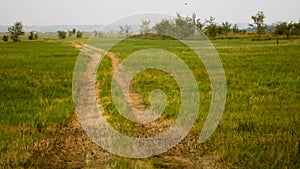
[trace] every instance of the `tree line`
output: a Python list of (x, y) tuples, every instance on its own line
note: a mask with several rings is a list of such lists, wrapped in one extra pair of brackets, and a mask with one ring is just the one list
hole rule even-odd
[[(183, 39), (193, 35), (197, 31), (203, 32), (207, 36), (212, 39), (216, 39), (217, 35), (224, 35), (225, 38), (228, 38), (229, 34), (235, 34), (246, 33), (246, 29), (239, 29), (238, 24), (231, 24), (227, 21), (222, 22), (221, 24), (217, 24), (214, 17), (210, 17), (202, 22), (193, 12), (192, 16), (188, 16), (184, 17), (178, 13), (175, 19), (164, 19), (157, 23), (152, 27), (150, 27), (150, 20), (142, 20), (140, 26), (140, 34), (154, 33), (158, 34), (171, 36), (179, 39)], [(279, 35), (285, 35), (287, 39), (292, 35), (297, 35), (297, 38), (299, 38), (300, 30), (300, 19), (298, 23), (289, 22), (285, 21), (277, 22), (274, 26), (273, 24), (271, 32), (277, 39)], [(261, 39), (261, 36), (266, 33), (267, 27), (265, 23), (265, 15), (263, 11), (258, 11), (256, 15), (250, 16), (253, 22), (249, 23), (249, 27), (253, 29), (256, 33), (258, 39)], [(120, 34), (124, 35), (129, 36), (131, 27), (129, 25), (121, 26), (120, 24)]]
[(60, 39), (65, 39), (67, 37), (72, 37), (81, 38), (83, 37), (83, 33), (79, 30), (76, 30), (74, 27), (73, 29), (68, 31), (69, 32), (63, 31), (61, 30), (57, 31), (57, 34)]
[[(23, 26), (22, 22), (15, 22), (13, 26), (8, 27), (8, 32), (11, 34), (7, 35), (4, 35), (2, 38), (3, 41), (8, 41), (10, 37), (14, 42), (18, 42), (21, 41), (20, 36), (24, 35), (25, 33), (23, 30)], [(64, 39), (68, 37), (72, 37), (81, 38), (83, 37), (83, 33), (79, 30), (76, 30), (74, 27), (73, 29), (68, 31), (69, 32), (63, 31), (61, 30), (57, 31), (57, 35), (60, 39)], [(38, 33), (34, 31), (30, 31), (29, 34), (28, 39), (31, 40), (37, 40), (38, 38)]]
[[(146, 35), (150, 33), (155, 33), (161, 35), (166, 35), (174, 37), (180, 39), (184, 39), (196, 33), (194, 32), (203, 32), (207, 36), (212, 39), (216, 39), (217, 35), (224, 35), (225, 38), (228, 38), (229, 34), (235, 34), (246, 33), (246, 29), (239, 29), (238, 24), (232, 24), (227, 21), (222, 22), (221, 24), (217, 24), (214, 17), (211, 16), (203, 21), (198, 18), (194, 12), (192, 16), (188, 16), (184, 17), (177, 12), (177, 16), (173, 19), (164, 19), (157, 23), (152, 27), (150, 26), (151, 20), (142, 20), (142, 23), (140, 25), (140, 35)], [(278, 39), (280, 36), (284, 36), (288, 39), (292, 35), (296, 35), (299, 39), (300, 31), (300, 19), (297, 23), (282, 21), (278, 22), (273, 26), (271, 31), (274, 37)], [(256, 33), (258, 39), (261, 39), (261, 36), (266, 33), (267, 26), (265, 23), (265, 15), (263, 11), (258, 11), (255, 15), (251, 16), (252, 21), (249, 25)], [(24, 35), (23, 26), (22, 22), (17, 22), (12, 26), (8, 27), (9, 35), (5, 35), (1, 38), (5, 41), (9, 41), (9, 37), (15, 42), (20, 41), (20, 36)], [(58, 30), (57, 34), (60, 39), (64, 39), (70, 37), (82, 38), (83, 34), (82, 32), (73, 28), (72, 30), (66, 31)], [(131, 26), (129, 25), (120, 25), (119, 28), (120, 29), (119, 33), (122, 35), (128, 36), (132, 33), (130, 32)], [(34, 40), (38, 38), (37, 32), (32, 31), (29, 35), (29, 40)]]

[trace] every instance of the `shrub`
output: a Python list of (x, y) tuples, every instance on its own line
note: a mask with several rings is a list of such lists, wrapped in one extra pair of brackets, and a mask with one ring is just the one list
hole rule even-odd
[(35, 32), (31, 31), (29, 37), (28, 36), (29, 40), (34, 40), (38, 39), (38, 34)]
[(61, 39), (65, 39), (67, 34), (67, 32), (63, 31), (58, 31), (57, 34), (58, 32), (58, 37)]
[(77, 31), (76, 37), (78, 38), (82, 38), (83, 37), (83, 33), (81, 31)]
[(7, 42), (9, 40), (9, 36), (8, 35), (4, 35), (2, 38), (3, 41)]

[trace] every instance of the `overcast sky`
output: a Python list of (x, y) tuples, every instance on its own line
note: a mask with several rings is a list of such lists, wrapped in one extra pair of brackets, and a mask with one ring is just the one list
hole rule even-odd
[(67, 25), (76, 24), (107, 24), (114, 20), (135, 14), (144, 13), (155, 12), (174, 15), (178, 12), (185, 16), (190, 15), (195, 12), (199, 18), (203, 21), (210, 16), (215, 17), (217, 22), (226, 21), (233, 23), (251, 23), (251, 16), (255, 14), (260, 10), (264, 11), (267, 23), (273, 23), (279, 21), (292, 21), (297, 22), (300, 18), (300, 0), (0, 0), (1, 4), (0, 17), (0, 25), (9, 25), (17, 21), (21, 21), (26, 25), (52, 25), (63, 24)]

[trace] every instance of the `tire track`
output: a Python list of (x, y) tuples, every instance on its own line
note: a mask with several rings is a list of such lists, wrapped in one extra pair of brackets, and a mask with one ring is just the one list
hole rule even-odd
[[(50, 135), (50, 137), (34, 144), (32, 148), (32, 159), (38, 161), (38, 163), (30, 166), (38, 168), (48, 166), (51, 168), (74, 168), (78, 167), (101, 168), (114, 168), (114, 164), (111, 163), (114, 158), (113, 155), (104, 150), (93, 142), (84, 132), (74, 111), (71, 115), (70, 123), (65, 127), (58, 131)], [(218, 157), (215, 153), (203, 153), (203, 148), (198, 144), (198, 136), (190, 134), (176, 146), (167, 152), (157, 156), (146, 159), (140, 159), (152, 167), (149, 168), (163, 168), (167, 167), (180, 168), (207, 168), (211, 169), (218, 168), (216, 161)], [(73, 43), (72, 46), (77, 49), (85, 53), (89, 59), (87, 62), (88, 66), (83, 72), (87, 79), (85, 88), (79, 90), (93, 92), (93, 94), (97, 93), (97, 87), (95, 93), (96, 77), (95, 69), (101, 57), (106, 57), (110, 58), (112, 65), (112, 71), (115, 72), (120, 63), (120, 61), (116, 55), (110, 52), (107, 52), (89, 45), (84, 46), (79, 43)], [(160, 119), (153, 122), (144, 124), (135, 123), (136, 128), (133, 132), (135, 137), (150, 137), (160, 133), (170, 126), (171, 122)], [(129, 97), (133, 106), (140, 110), (145, 108), (142, 97), (132, 89), (129, 93)], [(125, 79), (121, 79), (118, 83), (121, 83)], [(86, 102), (81, 104), (83, 105), (91, 103)], [(136, 163), (128, 159), (130, 163)], [(87, 100), (93, 100), (92, 98), (87, 98)], [(93, 98), (95, 100), (99, 100), (99, 98)], [(85, 118), (90, 118), (87, 114)], [(91, 97), (93, 95), (89, 95), (86, 97)]]
[[(204, 155), (200, 157), (194, 153), (199, 152), (199, 148), (198, 137), (195, 137), (189, 134), (186, 138), (175, 147), (170, 150), (162, 155), (160, 155), (161, 159), (160, 160), (167, 163), (170, 160), (180, 164), (181, 163), (189, 167), (186, 168), (207, 168), (211, 169), (218, 168), (218, 166), (216, 163), (218, 157), (217, 157), (216, 153), (212, 153)], [(171, 121), (167, 121), (160, 118), (153, 122), (143, 124), (139, 123), (135, 123), (136, 128), (134, 136), (138, 138), (143, 137), (151, 137), (156, 135), (160, 133), (169, 128), (172, 123)], [(114, 53), (108, 52), (102, 49), (99, 49), (89, 45), (85, 45), (83, 49), (88, 49), (89, 52), (93, 52), (100, 53), (111, 59), (112, 65), (112, 73), (114, 74), (120, 64), (120, 60), (118, 58)], [(145, 110), (146, 107), (141, 96), (131, 88), (131, 91), (126, 99), (129, 100), (132, 105), (140, 110)], [(126, 95), (126, 85), (123, 83), (129, 83), (129, 79), (124, 75), (119, 75), (116, 80), (124, 95)], [(137, 117), (135, 118), (145, 118), (142, 113), (134, 113)], [(92, 54), (91, 57), (97, 57), (99, 58), (103, 56)], [(187, 156), (185, 151), (195, 152)], [(93, 79), (97, 79), (94, 76)], [(91, 65), (96, 65), (95, 63)], [(178, 165), (177, 163), (173, 165)]]

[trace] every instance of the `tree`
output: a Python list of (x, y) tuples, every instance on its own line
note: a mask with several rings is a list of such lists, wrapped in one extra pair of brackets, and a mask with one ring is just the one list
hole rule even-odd
[(150, 32), (151, 31), (150, 26), (150, 20), (142, 20), (142, 22), (140, 26), (140, 33), (142, 34), (146, 34)]
[(130, 32), (131, 26), (130, 26), (126, 24), (125, 26), (120, 26), (122, 25), (119, 26), (120, 30), (120, 34), (122, 35), (126, 34), (124, 35), (129, 36)]
[(205, 29), (205, 33), (210, 37), (214, 39), (215, 39), (217, 34), (218, 34), (218, 27), (214, 20), (215, 20), (215, 18), (211, 16), (208, 21), (207, 19), (206, 21), (207, 25)]
[(193, 21), (193, 18), (186, 16), (188, 17), (184, 18), (178, 13), (177, 14), (177, 18), (175, 18), (175, 30), (176, 38), (181, 39), (182, 39), (186, 38), (190, 36), (195, 33), (196, 28), (195, 30), (195, 25)]
[(198, 31), (199, 31), (203, 32), (204, 30), (205, 23), (202, 23), (200, 19), (197, 19), (195, 24)]
[(292, 28), (293, 30), (294, 25), (291, 21), (290, 23), (287, 23), (287, 25), (285, 33), (287, 39), (288, 39), (290, 34), (292, 33)]
[(7, 42), (9, 40), (9, 36), (8, 35), (4, 35), (2, 38), (3, 41)]
[(73, 29), (68, 31), (68, 37), (70, 37), (74, 35), (75, 36), (77, 31), (76, 30), (74, 27)]
[(75, 35), (77, 31), (76, 30), (74, 27), (72, 30), (72, 34)]
[(96, 31), (95, 29), (94, 34), (94, 36), (97, 37), (104, 37), (104, 32), (100, 31)]
[(274, 34), (275, 36), (282, 35), (284, 34), (286, 30), (287, 24), (286, 22), (278, 22), (275, 26)]
[(83, 33), (82, 32), (78, 30), (76, 34), (77, 39), (78, 38), (82, 38), (83, 37)]
[(10, 34), (11, 39), (15, 42), (20, 41), (20, 40), (19, 36), (22, 35), (24, 35), (23, 28), (23, 24), (20, 22), (15, 22), (14, 25), (9, 27), (8, 30)]
[(297, 36), (297, 38), (299, 38), (300, 32), (300, 18), (298, 22), (299, 23), (294, 23), (294, 31)]
[(250, 27), (254, 28), (259, 36), (259, 39), (261, 35), (265, 33), (266, 25), (267, 24), (264, 24), (265, 15), (264, 15), (263, 11), (259, 11), (257, 14), (251, 17), (254, 23), (253, 24), (249, 24)]
[(34, 40), (38, 39), (38, 34), (36, 32), (32, 31), (31, 30), (29, 37), (28, 36), (29, 40)]
[(67, 33), (68, 32), (64, 31), (59, 30), (58, 32), (57, 30), (58, 36), (60, 39), (65, 39), (67, 34)]
[(231, 24), (228, 23), (230, 22), (225, 21), (227, 22), (222, 22), (222, 26), (221, 24), (222, 30), (227, 40), (228, 34), (231, 30), (230, 27), (231, 29)]
[(195, 25), (196, 25), (197, 19), (196, 13), (194, 12), (191, 17), (188, 17), (187, 15), (186, 20), (190, 22), (191, 22)]
[(172, 35), (174, 31), (174, 27), (175, 27), (173, 23), (172, 22), (172, 21), (165, 19), (162, 20), (162, 21), (154, 25), (156, 26), (153, 26), (153, 30), (158, 34), (163, 35), (173, 36)]
[(240, 32), (240, 31), (237, 24), (234, 24), (232, 28), (233, 33), (236, 34)]
[(293, 30), (294, 25), (291, 21), (290, 23), (284, 22), (280, 22), (276, 24), (275, 27), (274, 34), (275, 36), (282, 35), (286, 35), (286, 39), (288, 39), (290, 34), (292, 33), (292, 28)]

